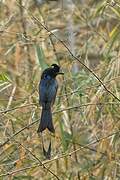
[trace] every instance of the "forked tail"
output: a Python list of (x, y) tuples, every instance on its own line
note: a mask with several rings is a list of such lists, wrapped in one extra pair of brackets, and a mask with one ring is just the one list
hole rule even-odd
[(52, 121), (52, 115), (51, 108), (47, 109), (42, 109), (41, 119), (40, 122), (39, 127), (37, 131), (39, 133), (43, 131), (47, 128), (49, 128), (47, 129), (53, 133), (55, 132), (55, 131)]

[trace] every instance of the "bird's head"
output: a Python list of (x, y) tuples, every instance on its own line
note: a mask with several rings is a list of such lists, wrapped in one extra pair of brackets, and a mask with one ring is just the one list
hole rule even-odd
[(56, 74), (57, 75), (61, 74), (61, 75), (65, 74), (60, 70), (60, 66), (59, 66), (56, 64), (52, 64), (51, 66)]

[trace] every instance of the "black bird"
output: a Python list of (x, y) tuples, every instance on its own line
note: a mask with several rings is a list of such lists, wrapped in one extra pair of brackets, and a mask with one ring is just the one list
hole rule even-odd
[(50, 132), (54, 133), (55, 131), (52, 120), (52, 114), (51, 109), (55, 101), (57, 91), (58, 87), (58, 83), (57, 82), (56, 77), (58, 74), (62, 74), (64, 73), (60, 72), (60, 67), (56, 64), (52, 64), (51, 67), (44, 70), (41, 76), (40, 84), (39, 85), (39, 102), (42, 107), (41, 119), (40, 122), (37, 132), (39, 133), (43, 131), (44, 131), (47, 127)]

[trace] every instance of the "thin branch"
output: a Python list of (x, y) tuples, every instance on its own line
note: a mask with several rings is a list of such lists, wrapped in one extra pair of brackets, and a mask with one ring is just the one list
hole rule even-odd
[[(112, 81), (119, 80), (120, 78), (120, 76), (119, 76), (112, 78), (104, 83), (107, 84), (111, 82)], [(94, 88), (99, 86), (101, 84), (97, 84), (97, 85), (85, 87), (82, 87), (82, 89), (84, 90), (88, 89), (86, 90)], [(75, 88), (77, 89), (72, 91), (68, 93), (67, 94), (67, 95), (71, 95), (77, 92), (79, 92), (79, 90), (81, 87), (77, 87), (79, 88)], [(66, 96), (66, 94), (62, 94), (64, 95), (59, 95), (55, 98), (58, 98)], [(0, 101), (8, 101), (8, 99), (0, 99)], [(18, 96), (16, 100), (15, 98), (14, 101), (17, 101), (18, 100)], [(30, 105), (35, 104), (39, 104), (37, 103), (33, 103)], [(30, 104), (26, 105), (24, 106), (30, 106), (28, 105)], [(3, 109), (3, 112), (4, 113), (7, 113), (5, 112), (4, 111)], [(19, 99), (23, 99), (21, 98), (19, 97)], [(2, 111), (0, 111), (1, 114), (2, 112)], [(26, 96), (25, 98), (27, 98)], [(65, 81), (64, 80), (64, 82), (65, 82)], [(19, 106), (18, 107), (19, 109)], [(21, 105), (21, 107), (22, 107), (22, 106)], [(13, 109), (14, 111), (14, 108)], [(16, 107), (16, 109), (17, 109), (17, 108)]]
[(82, 149), (86, 148), (99, 142), (105, 139), (107, 139), (113, 136), (114, 135), (118, 134), (119, 132), (120, 134), (120, 130), (117, 131), (112, 133), (106, 136), (100, 138), (94, 141), (93, 141), (86, 145), (84, 145), (74, 151), (67, 153), (63, 153), (65, 154), (59, 155), (59, 156), (48, 161), (48, 163), (52, 162), (59, 159), (64, 158), (64, 157), (73, 155), (75, 152), (78, 152)]
[[(88, 144), (81, 147), (76, 150), (77, 153), (82, 147), (82, 149), (94, 144), (95, 144), (105, 139), (107, 139), (113, 136), (114, 135), (118, 134), (119, 132), (120, 134), (120, 130), (117, 131), (112, 133), (106, 136), (100, 138)], [(75, 153), (74, 150), (73, 152), (69, 153), (69, 155), (73, 155), (71, 154)]]
[[(98, 105), (113, 105), (111, 104), (115, 105), (113, 104), (118, 105), (120, 105), (120, 103), (112, 102), (107, 102), (103, 103), (90, 103), (84, 104), (80, 105), (82, 104), (74, 106), (63, 109), (58, 110), (58, 111), (53, 112), (53, 114), (56, 113), (64, 111), (73, 109), (78, 108), (82, 108), (87, 106)], [(29, 106), (38, 105), (38, 103), (32, 103), (30, 104), (23, 105), (21, 106), (17, 106), (13, 108), (6, 110), (4, 110), (0, 111), (1, 115), (3, 113), (4, 114), (11, 111), (21, 108), (23, 108)], [(62, 97), (64, 96), (59, 96)], [(70, 94), (71, 96), (71, 93)]]
[[(89, 147), (89, 146), (93, 145), (105, 139), (112, 137), (112, 136), (117, 134), (120, 133), (120, 130), (117, 131), (112, 133), (108, 135), (103, 137), (91, 142), (92, 143), (90, 143), (86, 145), (80, 145), (82, 146), (74, 151), (67, 153), (65, 153), (53, 158), (50, 160), (45, 161), (41, 162), (40, 163), (40, 164), (35, 165), (21, 169), (15, 170), (17, 171), (12, 171), (5, 174), (1, 174), (0, 177), (2, 177), (14, 174), (14, 173), (23, 171), (29, 169), (34, 168), (40, 166), (44, 166), (42, 165), (48, 164), (55, 161), (63, 158), (69, 156), (73, 155), (75, 152), (79, 152), (81, 149), (88, 148), (88, 149), (93, 151), (94, 150)], [(103, 153), (102, 153), (103, 155), (105, 154)]]
[(30, 169), (35, 168), (40, 166), (40, 164), (36, 164), (36, 165), (31, 166), (19, 169), (9, 172), (5, 173), (0, 175), (0, 177), (3, 177), (15, 174), (19, 172), (22, 172)]
[(17, 135), (24, 131), (26, 129), (33, 125), (39, 121), (39, 119), (37, 119), (37, 120), (24, 127), (15, 133), (7, 139), (4, 143), (0, 144), (0, 148), (2, 148), (4, 146), (10, 141)]
[(92, 74), (93, 74), (93, 75), (100, 83), (109, 94), (110, 94), (116, 99), (120, 102), (120, 99), (115, 95), (114, 94), (114, 93), (109, 90), (103, 82), (94, 72), (95, 71), (93, 71), (87, 66), (77, 57), (74, 55), (64, 42), (65, 41), (63, 41), (60, 39), (52, 32), (43, 24), (42, 24), (38, 18), (34, 16), (29, 12), (27, 13), (29, 13), (31, 17), (38, 26), (42, 26), (43, 28), (57, 39), (68, 51), (75, 60), (76, 60), (84, 67)]
[[(112, 102), (110, 103), (89, 103), (81, 105), (78, 105), (71, 107), (63, 109), (53, 112), (53, 114), (59, 113), (65, 111), (74, 109), (78, 108), (82, 108), (87, 106), (96, 105), (106, 105), (111, 104), (109, 105), (114, 104), (118, 104), (119, 106), (119, 103), (116, 103)], [(15, 133), (4, 142), (1, 144), (0, 143), (0, 148), (1, 148), (7, 144), (8, 142), (12, 140), (12, 138), (13, 138), (17, 135), (21, 133), (21, 132), (35, 124), (40, 120), (38, 119), (28, 125), (24, 127)]]
[(8, 109), (0, 111), (1, 115), (3, 113), (6, 113), (17, 109), (22, 108), (29, 106), (37, 105), (37, 103), (32, 103), (30, 104), (23, 105), (21, 106), (17, 106), (13, 108)]
[(42, 164), (42, 161), (34, 154), (27, 148), (19, 142), (14, 139), (14, 141), (20, 145), (22, 147), (29, 153), (38, 161), (41, 166), (54, 176), (56, 179), (60, 180), (58, 176), (45, 166), (43, 162)]
[[(88, 89), (86, 90), (90, 89), (90, 90), (95, 88), (96, 87), (97, 87), (101, 84), (97, 84), (97, 85), (92, 86), (94, 85), (86, 87), (82, 87), (83, 90), (85, 90)], [(111, 82), (111, 81), (118, 80), (120, 79), (120, 76), (119, 76), (112, 78), (104, 83), (105, 84), (107, 84)], [(67, 93), (67, 95), (72, 95), (73, 94), (77, 92), (80, 92), (78, 91), (82, 88), (80, 87), (77, 88), (77, 89), (71, 92)], [(61, 95), (57, 96), (58, 97), (62, 97), (66, 96), (66, 94)]]
[[(45, 166), (45, 165), (35, 154), (22, 144), (16, 140), (15, 140), (13, 136), (12, 139), (15, 143), (19, 144), (19, 146), (21, 146), (23, 148), (35, 158), (33, 159), (35, 159), (39, 162), (39, 166), (43, 167), (45, 169), (57, 179), (60, 180), (59, 177), (48, 168)], [(9, 171), (8, 173), (2, 175), (2, 176), (0, 174), (0, 177), (4, 176), (6, 176), (11, 175), (11, 171), (10, 173)], [(13, 173), (14, 171), (14, 174), (15, 172), (14, 170), (13, 172), (12, 171), (12, 175)], [(25, 167), (24, 170), (26, 169)]]
[(77, 105), (72, 107), (70, 107), (63, 109), (53, 112), (53, 113), (57, 113), (62, 112), (68, 110), (79, 108), (83, 108), (84, 107), (94, 105), (92, 106), (97, 105), (107, 105), (116, 104), (120, 105), (120, 103), (116, 103), (112, 102), (110, 103), (89, 103), (81, 105)]

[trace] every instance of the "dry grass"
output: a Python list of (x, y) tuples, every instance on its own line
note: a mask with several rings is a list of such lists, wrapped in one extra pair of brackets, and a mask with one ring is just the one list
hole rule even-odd
[[(59, 179), (104, 180), (120, 180), (120, 143), (119, 139), (120, 123), (120, 50), (120, 26), (119, 22), (120, 16), (120, 5), (119, 1), (76, 1), (67, 3), (67, 1), (51, 2), (38, 6), (34, 1), (17, 0), (0, 1), (0, 76), (0, 180), (15, 179), (27, 180), (33, 179), (37, 180), (48, 179)], [(36, 133), (41, 110), (38, 103), (38, 86), (41, 72), (49, 65), (55, 62), (59, 64), (65, 73), (64, 77), (58, 77), (59, 86), (59, 90), (53, 112), (53, 119), (56, 133), (54, 137), (46, 131), (42, 134), (47, 145), (51, 135), (52, 141), (52, 156), (50, 160), (45, 160), (42, 151), (41, 139)]]

